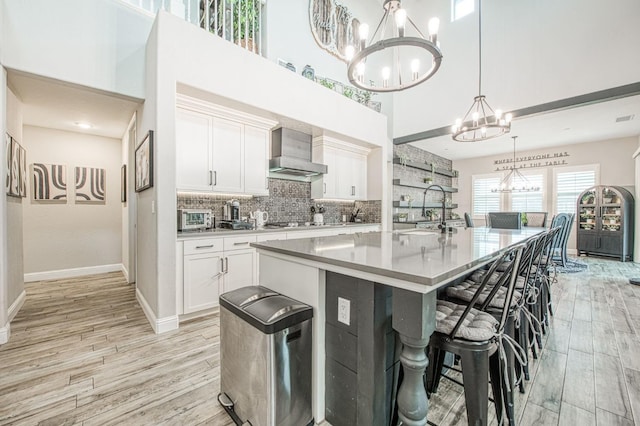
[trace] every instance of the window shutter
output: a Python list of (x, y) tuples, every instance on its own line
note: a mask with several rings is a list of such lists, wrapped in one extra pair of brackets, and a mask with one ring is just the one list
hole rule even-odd
[(575, 213), (577, 198), (581, 192), (595, 185), (596, 175), (595, 170), (588, 170), (584, 171), (564, 172), (557, 173), (555, 185), (556, 189), (556, 213)]
[[(542, 174), (527, 174), (525, 177), (529, 184), (541, 188), (539, 191), (533, 192), (515, 192), (511, 193), (511, 211), (518, 212), (541, 212), (546, 210), (543, 205), (543, 198), (544, 178)], [(516, 187), (524, 185), (524, 182), (517, 178), (514, 184)]]
[(473, 178), (473, 216), (483, 216), (487, 213), (500, 211), (500, 193), (495, 192), (491, 192), (491, 188), (497, 188), (500, 183), (500, 176), (495, 177), (481, 178)]

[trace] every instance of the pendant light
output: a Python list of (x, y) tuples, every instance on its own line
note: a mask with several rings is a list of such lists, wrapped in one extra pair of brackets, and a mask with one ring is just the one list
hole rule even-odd
[(518, 136), (512, 136), (513, 142), (513, 161), (509, 172), (502, 180), (498, 188), (492, 188), (491, 192), (507, 193), (520, 192), (535, 192), (540, 191), (540, 187), (532, 185), (528, 180), (516, 167), (516, 140)]
[(404, 90), (417, 85), (431, 78), (440, 67), (442, 56), (437, 39), (439, 24), (438, 18), (432, 18), (428, 23), (428, 37), (426, 37), (409, 17), (406, 10), (402, 8), (400, 0), (384, 0), (384, 13), (375, 31), (367, 43), (369, 28), (366, 23), (361, 23), (358, 30), (360, 42), (358, 46), (346, 45), (345, 53), (348, 63), (348, 79), (355, 87), (372, 92), (391, 92)]
[(479, 36), (478, 40), (479, 50), (479, 55), (478, 96), (475, 97), (472, 105), (462, 119), (458, 118), (452, 128), (452, 137), (455, 141), (464, 142), (474, 142), (489, 139), (503, 135), (510, 131), (512, 115), (510, 114), (503, 115), (501, 110), (493, 110), (489, 105), (485, 97), (482, 93), (482, 38), (481, 15), (481, 5), (482, 1), (478, 0), (478, 30)]

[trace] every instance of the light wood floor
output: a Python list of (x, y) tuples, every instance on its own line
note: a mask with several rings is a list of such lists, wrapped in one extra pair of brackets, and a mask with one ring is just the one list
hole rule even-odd
[[(26, 285), (27, 297), (25, 304), (12, 323), (10, 343), (0, 346), (0, 424), (86, 425), (135, 424), (207, 425), (233, 426), (215, 400), (219, 389), (219, 318), (215, 315), (181, 324), (180, 330), (160, 335), (153, 333), (136, 300), (133, 287), (126, 284), (119, 272), (66, 280), (31, 283)], [(640, 277), (640, 265), (590, 258), (581, 258), (589, 263), (589, 273), (561, 274), (554, 290), (555, 313), (542, 356), (532, 363), (530, 380), (525, 395), (518, 395), (517, 409), (521, 425), (631, 425), (640, 423), (640, 288), (627, 284), (628, 277)], [(441, 425), (467, 424), (462, 389), (445, 380), (430, 402), (430, 420)]]

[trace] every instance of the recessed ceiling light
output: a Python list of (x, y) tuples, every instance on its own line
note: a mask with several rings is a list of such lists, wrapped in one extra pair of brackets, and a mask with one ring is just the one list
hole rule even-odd
[(89, 129), (93, 127), (90, 123), (86, 122), (75, 122), (74, 124), (78, 127), (82, 128), (83, 129)]

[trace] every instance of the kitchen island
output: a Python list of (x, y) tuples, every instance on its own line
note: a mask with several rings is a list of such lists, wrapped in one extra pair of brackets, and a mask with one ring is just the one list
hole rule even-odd
[[(398, 333), (402, 346), (400, 357), (404, 378), (397, 395), (398, 414), (404, 425), (426, 425), (428, 403), (422, 377), (428, 362), (424, 351), (435, 328), (435, 311), (437, 290), (483, 266), (505, 249), (542, 231), (542, 228), (525, 228), (521, 230), (503, 230), (484, 228), (459, 228), (447, 233), (419, 230), (392, 232), (382, 232), (254, 243), (260, 257), (260, 284), (310, 305), (314, 308), (313, 331), (312, 387), (313, 413), (317, 423), (325, 419), (325, 385), (327, 312), (336, 313), (340, 322), (347, 325), (353, 320), (362, 322), (362, 318), (351, 318), (348, 301), (337, 299), (340, 307), (331, 306), (327, 298), (327, 276), (335, 273), (350, 279), (340, 281), (341, 286), (357, 285), (363, 281), (379, 285), (389, 290), (391, 299), (390, 310), (392, 328)], [(367, 410), (361, 410), (356, 417), (359, 425), (383, 424), (380, 417), (368, 417)], [(370, 353), (358, 352), (358, 357), (369, 357)], [(385, 302), (374, 298), (378, 303)], [(368, 359), (362, 363), (370, 364)]]

